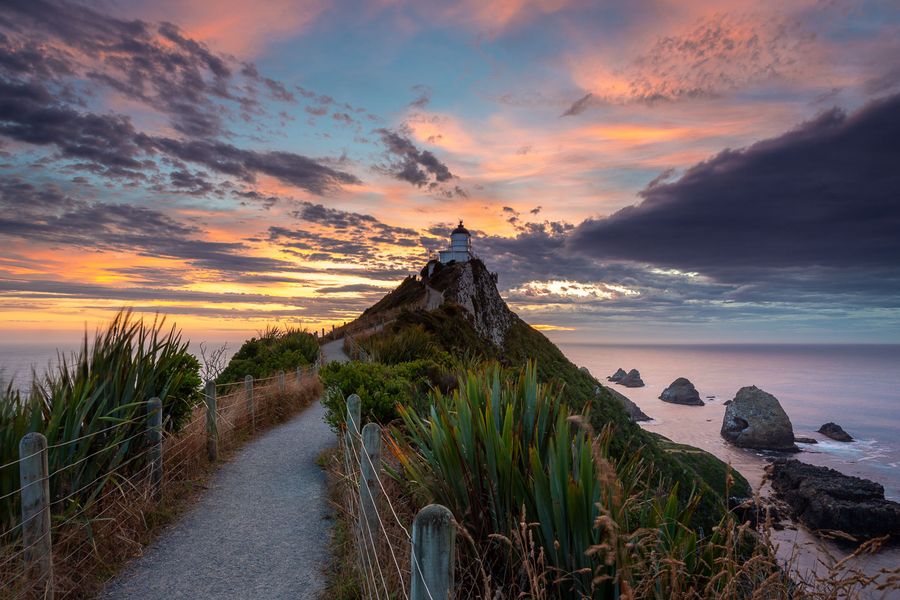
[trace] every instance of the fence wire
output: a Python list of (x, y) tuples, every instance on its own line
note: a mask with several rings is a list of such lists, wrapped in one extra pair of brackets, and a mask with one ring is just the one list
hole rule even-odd
[[(352, 525), (358, 572), (364, 597), (370, 600), (401, 598), (409, 600), (410, 594), (407, 582), (411, 581), (413, 565), (421, 573), (422, 568), (412, 550), (412, 539), (388, 488), (394, 484), (384, 479), (381, 464), (376, 464), (363, 446), (362, 436), (352, 416), (348, 414), (347, 434), (340, 438), (342, 461), (341, 482), (344, 488), (344, 508)], [(361, 479), (365, 464), (376, 485), (369, 485)], [(363, 506), (366, 502), (374, 512), (374, 519), (370, 521)], [(422, 581), (427, 598), (435, 600), (427, 585)], [(386, 434), (382, 431), (382, 448)]]
[[(50, 470), (49, 474), (0, 496), (0, 506), (18, 507), (18, 497), (24, 488), (49, 481), (53, 495), (49, 501), (51, 529), (25, 546), (22, 536), (23, 527), (43, 514), (38, 512), (22, 521), (21, 514), (10, 527), (0, 534), (0, 599), (42, 598), (47, 590), (35, 581), (32, 565), (26, 563), (30, 551), (50, 537), (53, 569), (49, 584), (57, 598), (80, 598), (92, 596), (101, 580), (100, 571), (139, 553), (145, 536), (147, 514), (158, 507), (152, 484), (150, 455), (155, 449), (148, 444), (147, 416), (141, 416), (62, 442), (48, 445), (47, 452), (69, 446), (94, 444), (100, 434), (110, 434), (122, 427), (135, 428), (122, 439)], [(279, 374), (253, 382), (253, 410), (243, 383), (217, 398), (217, 435), (220, 447), (230, 448), (253, 429), (253, 422), (265, 425), (286, 414), (290, 398), (282, 394)], [(160, 491), (164, 500), (172, 500), (193, 489), (193, 483), (202, 476), (202, 467), (207, 464), (207, 424), (206, 405), (202, 402), (195, 406), (179, 432), (163, 431), (163, 474)], [(69, 489), (62, 484), (100, 455), (124, 452), (123, 457), (114, 459), (112, 467)], [(284, 373), (284, 392), (297, 396), (317, 378), (318, 359), (315, 366)], [(23, 461), (41, 453), (6, 462), (0, 469), (18, 467)]]

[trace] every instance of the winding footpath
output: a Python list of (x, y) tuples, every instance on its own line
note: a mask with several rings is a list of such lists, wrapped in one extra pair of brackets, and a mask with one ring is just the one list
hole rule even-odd
[[(210, 480), (208, 489), (191, 509), (169, 528), (117, 578), (110, 583), (101, 598), (112, 600), (138, 599), (145, 600), (216, 598), (251, 599), (286, 598), (308, 600), (319, 598), (323, 590), (330, 524), (324, 473), (316, 464), (317, 455), (335, 443), (335, 437), (323, 420), (325, 409), (318, 401), (293, 419), (270, 430), (248, 444), (218, 470)], [(341, 339), (322, 346), (327, 360), (346, 361)]]

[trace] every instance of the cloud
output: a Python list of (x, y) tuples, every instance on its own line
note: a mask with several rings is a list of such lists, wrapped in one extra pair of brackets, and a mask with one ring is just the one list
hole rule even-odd
[[(139, 20), (121, 20), (87, 6), (59, 0), (13, 1), (0, 6), (0, 24), (10, 33), (0, 41), (7, 55), (14, 49), (21, 62), (37, 69), (37, 74), (45, 77), (63, 73), (105, 85), (126, 98), (144, 103), (168, 115), (175, 130), (188, 136), (214, 136), (226, 133), (223, 117), (235, 113), (261, 115), (264, 111), (257, 98), (263, 91), (276, 101), (293, 102), (293, 96), (277, 81), (261, 76), (252, 64), (239, 64), (234, 59), (212, 52), (203, 44), (184, 35), (178, 27), (167, 21), (156, 25)], [(24, 73), (12, 63), (7, 71)]]
[(294, 267), (289, 261), (252, 255), (248, 246), (241, 242), (214, 242), (201, 239), (205, 233), (194, 226), (182, 224), (164, 213), (149, 208), (80, 199), (72, 197), (53, 185), (39, 187), (15, 177), (2, 176), (0, 180), (0, 235), (57, 245), (65, 245), (98, 251), (131, 252), (144, 257), (184, 260), (198, 268), (220, 271), (269, 271), (290, 270)]
[(412, 91), (416, 92), (417, 97), (409, 103), (410, 108), (424, 109), (430, 103), (432, 96), (432, 89), (428, 86), (422, 84), (418, 84), (412, 87)]
[(83, 113), (58, 102), (45, 86), (32, 82), (15, 82), (0, 78), (0, 135), (38, 146), (54, 145), (63, 157), (80, 160), (88, 170), (110, 176), (121, 176), (138, 179), (147, 177), (143, 171), (157, 169), (153, 157), (158, 151), (183, 161), (203, 165), (219, 173), (235, 176), (247, 182), (254, 182), (257, 174), (265, 174), (319, 195), (343, 184), (359, 184), (359, 179), (351, 174), (328, 167), (313, 159), (291, 152), (245, 150), (224, 142), (196, 138), (189, 140), (151, 136), (137, 131), (128, 117), (111, 114)]
[(687, 170), (681, 178), (668, 184), (658, 182), (642, 191), (643, 201), (605, 218), (585, 221), (573, 232), (567, 243), (570, 250), (606, 260), (626, 260), (706, 273), (722, 281), (746, 283), (777, 280), (790, 289), (802, 286), (856, 294), (857, 274), (869, 272), (883, 292), (899, 292), (900, 226), (900, 171), (896, 168), (900, 161), (900, 94), (874, 102), (849, 115), (835, 108), (778, 137), (762, 141), (742, 150), (727, 150)]
[(587, 93), (576, 101), (560, 115), (562, 117), (579, 115), (586, 110), (593, 95), (592, 93)]
[(814, 36), (801, 27), (800, 21), (781, 16), (765, 16), (760, 14), (719, 13), (700, 18), (691, 26), (673, 34), (659, 36), (649, 48), (618, 68), (611, 61), (597, 56), (572, 55), (570, 60), (577, 83), (592, 93), (576, 101), (562, 116), (580, 114), (589, 104), (672, 101), (715, 96), (767, 81), (789, 78), (807, 73), (815, 68), (819, 59)]
[(410, 139), (396, 132), (386, 129), (377, 129), (379, 135), (389, 154), (391, 163), (383, 169), (397, 179), (408, 182), (420, 188), (426, 186), (433, 188), (439, 184), (451, 180), (454, 176), (450, 171), (448, 167), (427, 150), (421, 151), (414, 145)]

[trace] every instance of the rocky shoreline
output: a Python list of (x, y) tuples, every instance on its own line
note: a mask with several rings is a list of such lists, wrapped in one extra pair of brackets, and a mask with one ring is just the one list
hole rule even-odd
[[(732, 508), (741, 519), (748, 519), (755, 525), (767, 520), (779, 529), (783, 519), (789, 518), (821, 536), (859, 542), (881, 536), (900, 538), (900, 504), (886, 499), (881, 485), (873, 481), (843, 474), (831, 468), (816, 466), (776, 455), (765, 469), (773, 491), (771, 497), (759, 499), (734, 499)], [(779, 453), (796, 453), (801, 451), (797, 444), (815, 445), (819, 441), (811, 437), (795, 436), (791, 420), (776, 397), (755, 386), (745, 386), (736, 393), (733, 399), (726, 402), (720, 434), (729, 444), (742, 448)], [(657, 397), (667, 403), (691, 406), (705, 406), (694, 384), (686, 377), (678, 377)], [(818, 433), (836, 441), (848, 443), (855, 440), (839, 425), (829, 422), (819, 428)], [(607, 380), (623, 386), (643, 385), (638, 371), (619, 369)], [(617, 396), (635, 421), (648, 418), (634, 402), (608, 388)]]

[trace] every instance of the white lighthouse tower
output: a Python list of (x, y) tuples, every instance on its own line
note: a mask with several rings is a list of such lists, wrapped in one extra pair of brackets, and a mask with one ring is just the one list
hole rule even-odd
[(439, 251), (439, 262), (443, 264), (447, 264), (451, 262), (467, 262), (473, 257), (471, 243), (471, 234), (464, 226), (461, 219), (459, 225), (451, 232), (450, 239), (450, 245), (448, 249)]

